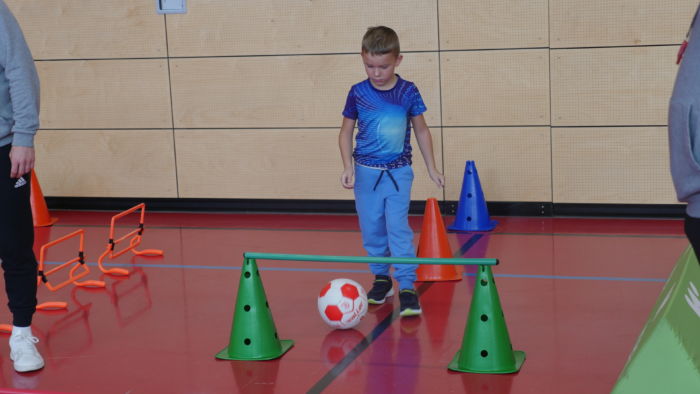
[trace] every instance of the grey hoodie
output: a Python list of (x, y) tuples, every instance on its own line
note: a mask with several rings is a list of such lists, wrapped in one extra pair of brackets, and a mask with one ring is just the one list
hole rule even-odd
[(18, 23), (7, 7), (3, 0), (0, 0), (0, 146), (11, 144), (15, 146), (33, 146), (33, 139), (39, 124), (39, 82), (33, 59)]
[(695, 19), (691, 28), (688, 45), (679, 68), (670, 103), (668, 125), (671, 172), (677, 195), (679, 201), (688, 202), (686, 212), (690, 217), (700, 218), (700, 28), (696, 28)]

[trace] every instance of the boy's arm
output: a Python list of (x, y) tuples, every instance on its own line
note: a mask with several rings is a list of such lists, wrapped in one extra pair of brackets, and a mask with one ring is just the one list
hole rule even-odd
[(436, 169), (433, 151), (432, 136), (429, 127), (428, 127), (422, 114), (411, 118), (411, 121), (419, 148), (424, 159), (431, 180), (440, 187), (444, 187), (444, 176)]
[(339, 146), (344, 169), (341, 178), (341, 183), (344, 188), (352, 189), (354, 185), (354, 169), (352, 157), (352, 149), (353, 147), (352, 138), (355, 126), (356, 120), (344, 117), (341, 126), (339, 136)]

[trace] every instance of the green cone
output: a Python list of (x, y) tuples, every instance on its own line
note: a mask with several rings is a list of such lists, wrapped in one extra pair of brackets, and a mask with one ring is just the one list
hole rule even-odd
[(658, 299), (612, 391), (613, 394), (676, 394), (697, 393), (700, 386), (700, 321), (700, 303), (698, 287), (700, 287), (700, 265), (692, 247), (688, 246), (677, 262)]
[(233, 360), (267, 360), (279, 358), (294, 345), (292, 340), (279, 340), (273, 319), (266, 297), (255, 259), (244, 259), (237, 296), (236, 304), (229, 345), (215, 356), (220, 359)]
[(525, 358), (525, 353), (521, 351), (513, 351), (493, 275), (489, 266), (480, 266), (478, 272), (467, 323), (461, 347), (448, 367), (450, 370), (462, 372), (497, 374), (515, 373), (519, 370)]

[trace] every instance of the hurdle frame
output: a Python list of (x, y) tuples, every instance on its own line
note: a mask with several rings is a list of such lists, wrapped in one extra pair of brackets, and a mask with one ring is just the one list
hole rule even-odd
[(294, 345), (294, 340), (280, 340), (262, 282), (257, 260), (301, 261), (346, 263), (412, 264), (437, 265), (478, 265), (477, 284), (474, 288), (461, 348), (448, 366), (449, 370), (461, 372), (495, 374), (507, 374), (519, 371), (525, 359), (525, 352), (513, 350), (491, 267), (500, 263), (497, 258), (441, 258), (345, 256), (244, 252), (240, 278), (229, 343), (226, 347), (214, 356), (219, 359), (259, 361), (279, 358)]
[(478, 265), (493, 266), (499, 264), (499, 260), (495, 258), (431, 258), (409, 257), (387, 257), (353, 256), (321, 255), (291, 254), (263, 253), (253, 252), (244, 252), (243, 259), (264, 260), (299, 261), (332, 262), (345, 263), (367, 263), (390, 264), (415, 264), (438, 265), (452, 264), (453, 265)]

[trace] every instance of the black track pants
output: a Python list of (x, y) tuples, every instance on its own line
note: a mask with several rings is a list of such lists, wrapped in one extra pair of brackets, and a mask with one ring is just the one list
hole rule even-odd
[(10, 145), (0, 147), (0, 257), (4, 274), (6, 292), (9, 300), (8, 305), (13, 315), (13, 325), (18, 326), (30, 326), (37, 303), (37, 263), (33, 250), (34, 233), (30, 201), (30, 173), (20, 179), (10, 179), (10, 173), (11, 165), (9, 157)]

